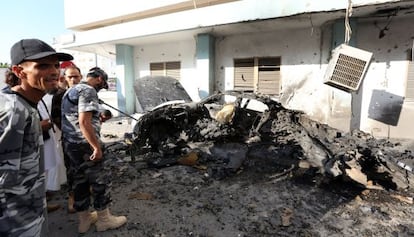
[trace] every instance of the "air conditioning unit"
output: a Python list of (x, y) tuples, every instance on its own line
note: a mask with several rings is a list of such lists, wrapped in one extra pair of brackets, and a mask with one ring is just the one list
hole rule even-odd
[(324, 83), (338, 89), (343, 90), (347, 92), (356, 91), (359, 87), (372, 57), (372, 53), (367, 51), (362, 50), (345, 44), (341, 44), (336, 48), (333, 51), (332, 57), (328, 65), (324, 80)]

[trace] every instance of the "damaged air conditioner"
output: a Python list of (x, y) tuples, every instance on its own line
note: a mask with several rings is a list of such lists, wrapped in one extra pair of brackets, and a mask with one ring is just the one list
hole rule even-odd
[(355, 91), (358, 89), (370, 62), (372, 56), (371, 52), (366, 51), (346, 45), (347, 44), (343, 44), (334, 49), (334, 50), (325, 75), (324, 82), (326, 84), (341, 90), (348, 92)]

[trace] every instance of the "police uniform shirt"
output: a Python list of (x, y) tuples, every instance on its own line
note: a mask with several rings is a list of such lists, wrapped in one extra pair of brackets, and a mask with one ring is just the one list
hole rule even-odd
[(42, 223), (44, 222), (43, 211), (46, 206), (45, 193), (45, 179), (43, 153), (43, 141), (39, 117), (36, 104), (32, 103), (9, 89), (3, 89), (0, 93), (0, 236), (39, 236)]
[(96, 90), (92, 87), (84, 83), (80, 83), (68, 89), (63, 97), (62, 102), (62, 134), (64, 141), (74, 144), (87, 143), (87, 140), (83, 136), (81, 132), (78, 119), (81, 112), (92, 112), (92, 125), (94, 128), (95, 134), (98, 139), (100, 136), (101, 124), (99, 118), (99, 102)]

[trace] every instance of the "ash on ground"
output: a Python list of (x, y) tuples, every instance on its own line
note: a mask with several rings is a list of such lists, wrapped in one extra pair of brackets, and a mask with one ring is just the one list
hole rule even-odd
[[(309, 119), (304, 113), (286, 109), (277, 102), (267, 97), (250, 94), (224, 94), (218, 93), (198, 103), (188, 103), (172, 104), (152, 110), (141, 117), (139, 122), (132, 126), (129, 118), (116, 118), (104, 124), (102, 133), (108, 149), (108, 164), (114, 175), (112, 192), (113, 204), (111, 211), (115, 214), (127, 215), (128, 223), (120, 229), (97, 233), (94, 228), (82, 236), (257, 236), (414, 236), (413, 179), (413, 141), (378, 139), (360, 131), (346, 133)], [(49, 225), (52, 236), (77, 236), (77, 217), (63, 209), (49, 214)], [(66, 205), (66, 196), (64, 190), (54, 195), (53, 201)], [(264, 109), (253, 109), (248, 105), (257, 101), (265, 104)], [(224, 96), (231, 96), (235, 98), (231, 103), (225, 102)]]

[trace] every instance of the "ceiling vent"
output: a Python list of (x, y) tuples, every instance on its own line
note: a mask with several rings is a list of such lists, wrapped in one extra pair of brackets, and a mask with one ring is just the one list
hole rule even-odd
[(343, 44), (334, 49), (334, 50), (325, 75), (324, 83), (331, 86), (344, 91), (348, 92), (355, 91), (358, 89), (370, 62), (372, 56), (371, 52), (366, 51), (346, 45), (347, 44)]

